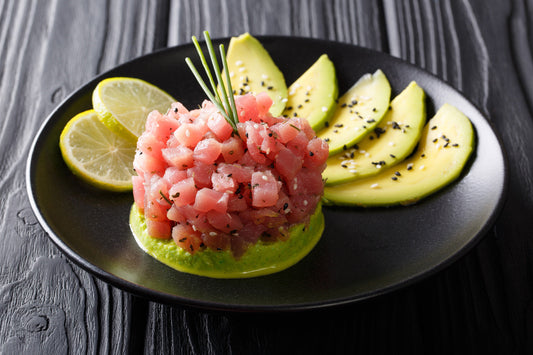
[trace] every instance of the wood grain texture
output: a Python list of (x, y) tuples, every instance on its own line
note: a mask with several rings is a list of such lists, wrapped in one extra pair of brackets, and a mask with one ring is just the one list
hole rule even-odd
[[(533, 0), (490, 1), (476, 0), (333, 0), (287, 0), (258, 1), (248, 0), (88, 1), (74, 0), (30, 1), (0, 0), (0, 106), (4, 110), (0, 123), (0, 332), (0, 353), (65, 354), (73, 353), (220, 354), (327, 353), (533, 353), (533, 243), (531, 236), (533, 209), (533, 85), (530, 79), (533, 75)], [(192, 35), (200, 36), (205, 28), (218, 38), (248, 32), (259, 35), (287, 35), (320, 38), (356, 44), (390, 53), (424, 68), (458, 88), (484, 112), (500, 136), (509, 158), (509, 196), (499, 219), (480, 244), (452, 266), (418, 284), (384, 296), (333, 310), (270, 315), (213, 313), (158, 304), (129, 295), (98, 280), (66, 259), (47, 237), (33, 215), (26, 194), (23, 174), (31, 140), (48, 114), (71, 92), (98, 74), (128, 60), (163, 47), (187, 43)]]
[[(35, 133), (46, 117), (68, 94), (103, 70), (144, 53), (153, 51), (160, 42), (154, 39), (155, 34), (165, 42), (154, 27), (161, 15), (166, 16), (166, 9), (160, 9), (147, 0), (141, 8), (146, 14), (138, 12), (137, 4), (128, 8), (121, 1), (109, 4), (103, 1), (77, 2), (56, 0), (48, 2), (34, 1), (4, 1), (0, 6), (0, 104), (5, 109), (0, 123), (0, 197), (1, 260), (0, 265), (0, 352), (5, 353), (59, 354), (76, 353), (125, 353), (129, 342), (131, 315), (131, 296), (95, 279), (65, 259), (41, 229), (32, 213), (25, 193), (24, 170), (29, 147)], [(107, 23), (107, 19), (117, 19), (123, 14), (133, 18), (134, 14), (146, 21), (140, 25), (135, 20)], [(135, 31), (122, 28), (129, 24)], [(108, 35), (117, 36), (108, 41)]]

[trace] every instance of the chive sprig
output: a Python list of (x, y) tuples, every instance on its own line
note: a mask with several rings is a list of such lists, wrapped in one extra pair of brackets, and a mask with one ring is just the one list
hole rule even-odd
[(197, 51), (212, 89), (207, 85), (201, 75), (196, 68), (188, 56), (185, 60), (187, 64), (200, 85), (206, 94), (233, 129), (237, 133), (237, 129), (238, 117), (233, 94), (224, 46), (220, 43), (219, 50), (227, 85), (224, 83), (215, 50), (209, 35), (208, 31), (204, 31), (204, 35), (213, 70), (220, 90), (218, 90), (212, 73), (198, 41), (196, 37), (192, 35), (192, 40)]

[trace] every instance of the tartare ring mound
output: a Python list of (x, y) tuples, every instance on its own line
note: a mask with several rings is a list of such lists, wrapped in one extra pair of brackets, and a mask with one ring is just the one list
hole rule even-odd
[[(234, 129), (211, 101), (204, 101), (201, 108), (189, 111), (181, 103), (174, 103), (166, 115), (155, 111), (149, 114), (145, 130), (138, 140), (134, 166), (137, 175), (133, 177), (133, 195), (140, 215), (132, 213), (132, 221), (138, 221), (142, 214), (142, 228), (132, 225), (137, 239), (147, 249), (140, 235), (148, 237), (168, 252), (152, 253), (158, 259), (171, 250), (173, 255), (187, 255), (186, 260), (204, 260), (191, 257), (197, 254), (217, 254), (216, 260), (231, 258), (242, 265), (251, 263), (250, 258), (258, 259), (270, 249), (281, 253), (283, 247), (272, 247), (277, 244), (286, 246), (304, 240), (314, 247), (323, 229), (323, 220), (319, 204), (324, 188), (322, 175), (328, 155), (328, 145), (318, 137), (304, 118), (273, 117), (269, 112), (272, 101), (266, 93), (255, 94), (234, 97), (239, 121)], [(311, 249), (303, 246), (300, 251), (291, 253), (302, 257)], [(180, 266), (181, 270), (194, 273), (194, 267)], [(307, 237), (298, 237), (305, 228)], [(276, 270), (283, 267), (273, 266)]]

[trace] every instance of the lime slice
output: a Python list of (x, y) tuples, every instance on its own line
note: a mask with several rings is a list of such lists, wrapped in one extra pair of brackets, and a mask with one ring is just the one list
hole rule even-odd
[(73, 173), (92, 185), (104, 189), (114, 191), (127, 191), (132, 189), (133, 161), (136, 148), (136, 143), (126, 138), (119, 136), (102, 124), (94, 110), (88, 110), (77, 115), (69, 121), (62, 131), (60, 138), (60, 148), (64, 160)]
[(123, 77), (115, 77), (102, 80), (97, 86), (93, 92), (92, 100), (94, 109), (97, 113), (100, 120), (110, 129), (116, 133), (124, 137), (136, 140), (141, 135), (145, 128), (146, 118), (151, 111), (156, 110), (164, 114), (176, 100), (159, 88), (145, 81), (139, 79)]

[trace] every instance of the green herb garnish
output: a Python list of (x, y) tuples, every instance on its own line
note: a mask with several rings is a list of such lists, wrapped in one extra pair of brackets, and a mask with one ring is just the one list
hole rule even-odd
[(292, 124), (289, 125), (295, 129), (300, 132), (302, 130), (296, 126)]
[(168, 204), (172, 206), (172, 201), (169, 200), (160, 189), (159, 192), (162, 197)]
[(214, 71), (221, 93), (217, 89), (213, 76), (197, 39), (194, 35), (192, 39), (195, 46), (207, 76), (211, 85), (212, 92), (188, 56), (185, 60), (198, 82), (206, 94), (227, 121), (232, 127), (234, 132), (238, 134), (237, 125), (238, 121), (238, 117), (233, 94), (225, 52), (223, 43), (219, 47), (221, 59), (226, 78), (227, 88), (222, 79), (222, 76), (214, 48), (209, 35), (208, 31), (204, 31), (204, 36)]

